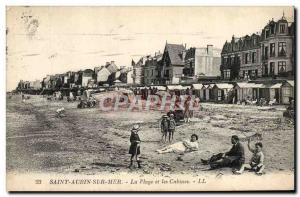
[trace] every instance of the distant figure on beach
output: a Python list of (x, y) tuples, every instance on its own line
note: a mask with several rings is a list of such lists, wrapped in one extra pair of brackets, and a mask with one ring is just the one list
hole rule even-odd
[(190, 140), (184, 140), (165, 147), (161, 149), (155, 151), (158, 152), (160, 154), (172, 152), (176, 153), (180, 153), (196, 151), (199, 149), (198, 142), (198, 135), (194, 134), (192, 134)]
[(234, 174), (242, 174), (245, 169), (254, 171), (257, 175), (261, 175), (263, 174), (264, 166), (264, 155), (262, 151), (263, 146), (261, 142), (259, 142), (255, 143), (255, 149), (251, 148), (250, 143), (251, 141), (249, 137), (248, 142), (248, 148), (253, 154), (249, 164), (243, 164), (239, 170), (238, 171), (234, 171)]
[(162, 134), (162, 141), (166, 141), (169, 130), (169, 122), (168, 117), (167, 115), (163, 115), (162, 118), (162, 119), (160, 123), (161, 130)]
[(140, 129), (140, 127), (137, 123), (136, 125), (134, 125), (131, 131), (130, 142), (131, 144), (129, 150), (129, 154), (131, 154), (130, 163), (129, 168), (131, 168), (133, 164), (133, 162), (134, 156), (138, 165), (138, 168), (141, 168), (141, 161), (139, 160), (140, 150), (140, 145), (141, 141), (139, 137), (138, 133)]
[(169, 119), (169, 126), (168, 130), (169, 136), (169, 141), (170, 143), (173, 139), (176, 126), (176, 121), (174, 119), (174, 115), (175, 114), (171, 113)]
[(190, 122), (190, 119), (192, 115), (192, 112), (190, 108), (191, 97), (189, 95), (184, 103), (184, 120), (186, 123)]
[(202, 163), (205, 165), (210, 165), (211, 169), (214, 169), (226, 167), (233, 167), (239, 169), (241, 168), (245, 161), (245, 157), (244, 148), (242, 144), (240, 143), (239, 138), (237, 135), (233, 135), (231, 138), (231, 142), (233, 145), (229, 152), (223, 153), (221, 153), (214, 155), (208, 160), (201, 159)]

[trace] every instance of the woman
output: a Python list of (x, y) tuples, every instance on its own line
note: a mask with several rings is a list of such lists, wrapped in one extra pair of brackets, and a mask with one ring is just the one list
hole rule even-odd
[(139, 129), (140, 131), (140, 126), (136, 124), (137, 125), (134, 125), (131, 131), (130, 142), (131, 144), (129, 150), (129, 154), (131, 154), (130, 164), (129, 168), (131, 168), (133, 164), (133, 160), (134, 156), (136, 157), (136, 161), (138, 165), (138, 168), (141, 168), (139, 157), (140, 153), (140, 141), (141, 143), (138, 133)]
[(160, 154), (171, 152), (179, 153), (182, 152), (188, 152), (197, 151), (199, 149), (198, 144), (198, 136), (196, 134), (192, 134), (190, 140), (186, 140), (178, 142), (163, 148), (156, 151), (157, 152)]

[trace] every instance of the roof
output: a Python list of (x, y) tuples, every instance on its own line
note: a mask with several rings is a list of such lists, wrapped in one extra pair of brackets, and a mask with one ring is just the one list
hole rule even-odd
[(216, 84), (206, 84), (208, 85), (203, 85), (202, 89), (210, 89)]
[(274, 84), (263, 84), (262, 88), (268, 88), (272, 89), (273, 88), (274, 89), (281, 88), (282, 84), (283, 83), (278, 83)]
[(150, 86), (153, 88), (157, 88), (159, 90), (166, 90), (166, 87), (162, 86)]
[(220, 89), (229, 89), (233, 88), (233, 85), (232, 84), (222, 83), (218, 83), (220, 84), (215, 84), (214, 87), (216, 87)]
[(287, 80), (286, 82), (289, 84), (294, 87), (294, 81), (292, 80)]
[(202, 89), (203, 85), (201, 84), (192, 84), (192, 86), (195, 87), (193, 88), (198, 90)]
[(237, 86), (241, 88), (262, 88), (263, 86), (263, 84), (249, 83), (237, 83)]
[(166, 48), (168, 52), (171, 62), (172, 65), (184, 65), (184, 61), (182, 59), (182, 53), (185, 49), (183, 45), (173, 44), (166, 44)]
[(170, 90), (181, 90), (185, 89), (183, 86), (179, 85), (167, 85), (167, 88)]

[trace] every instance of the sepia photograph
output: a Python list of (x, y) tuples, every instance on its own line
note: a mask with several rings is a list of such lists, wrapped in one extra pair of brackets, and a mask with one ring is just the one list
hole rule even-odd
[(232, 7), (224, 6), (16, 6), (6, 6), (6, 191), (11, 192), (37, 191), (48, 192), (72, 191), (91, 192), (196, 192), (287, 191), (292, 192), (296, 190), (295, 150), (296, 46), (296, 29), (295, 6), (239, 6)]

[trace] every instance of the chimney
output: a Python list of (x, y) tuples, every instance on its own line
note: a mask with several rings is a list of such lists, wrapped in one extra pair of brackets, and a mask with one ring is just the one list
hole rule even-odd
[(184, 62), (186, 55), (186, 50), (182, 51), (182, 59)]
[(111, 62), (106, 62), (105, 66), (108, 66), (110, 63)]
[(115, 63), (115, 61), (111, 61), (111, 64), (114, 65)]
[(186, 50), (186, 44), (185, 42), (184, 47)]
[(207, 51), (208, 55), (213, 55), (213, 45), (207, 45)]

